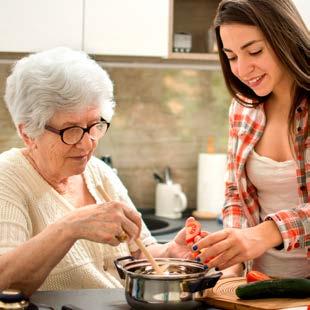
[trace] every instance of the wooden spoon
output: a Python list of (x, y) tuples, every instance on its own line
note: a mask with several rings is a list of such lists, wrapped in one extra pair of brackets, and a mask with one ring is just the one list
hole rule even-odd
[[(144, 245), (140, 238), (138, 238), (134, 240), (141, 251), (149, 261), (152, 266), (154, 270), (157, 274), (163, 274), (163, 271), (159, 266), (155, 260), (152, 255)], [(112, 200), (110, 196), (108, 194), (104, 189), (103, 187), (98, 185), (96, 188), (98, 188), (97, 189), (105, 200), (107, 202), (111, 202)], [(165, 265), (164, 265), (160, 267), (165, 267)]]

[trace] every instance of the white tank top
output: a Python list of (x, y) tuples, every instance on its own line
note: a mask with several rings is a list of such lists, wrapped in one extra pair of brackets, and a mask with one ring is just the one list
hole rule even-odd
[[(261, 206), (260, 213), (261, 222), (269, 214), (285, 209), (291, 209), (295, 207), (299, 204), (299, 199), (297, 190), (298, 186), (296, 175), (296, 164), (294, 160), (290, 160), (283, 162), (278, 162), (258, 154), (253, 150), (247, 161), (246, 170), (248, 177), (253, 184), (257, 188), (258, 200)], [(306, 277), (310, 276), (310, 263), (306, 258), (306, 248), (301, 249), (294, 249), (289, 252), (271, 249), (261, 256), (254, 260), (253, 269), (275, 277)]]

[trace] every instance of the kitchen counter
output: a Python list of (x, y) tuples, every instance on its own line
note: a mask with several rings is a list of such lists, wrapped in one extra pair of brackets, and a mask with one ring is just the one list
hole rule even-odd
[[(79, 308), (71, 308), (74, 310), (95, 310), (112, 309), (116, 310), (121, 309), (130, 309), (130, 308), (126, 301), (124, 289), (85, 289), (81, 290), (61, 291), (38, 291), (33, 294), (31, 301), (36, 304), (44, 304), (54, 308), (46, 308), (40, 307), (39, 310), (50, 309), (61, 310), (63, 305), (72, 305)], [(212, 232), (218, 231), (222, 228), (222, 224), (215, 219), (209, 220), (199, 220), (202, 225), (202, 229)], [(158, 241), (162, 243), (168, 242), (174, 238), (178, 231), (168, 233), (155, 236)], [(186, 218), (190, 215), (185, 215), (184, 218), (174, 220), (168, 219), (172, 226), (181, 228), (185, 226)], [(206, 306), (202, 308), (213, 310), (216, 308), (207, 308)], [(142, 210), (142, 216), (145, 214)], [(70, 307), (62, 309), (70, 309)], [(151, 214), (151, 211), (146, 213)]]
[[(31, 301), (36, 304), (44, 304), (54, 308), (46, 308), (40, 307), (39, 310), (50, 309), (61, 310), (63, 305), (72, 305), (79, 308), (71, 308), (74, 310), (93, 310), (112, 309), (116, 310), (121, 309), (130, 309), (130, 308), (126, 301), (124, 289), (85, 289), (81, 290), (61, 291), (38, 291), (33, 294)], [(222, 225), (217, 219), (211, 219), (209, 220), (199, 220), (202, 226), (202, 229), (210, 232), (214, 232), (222, 229)], [(176, 235), (178, 231), (156, 235), (155, 238), (161, 243), (167, 242), (173, 239)], [(175, 227), (181, 228), (185, 226), (186, 218), (191, 215), (187, 214), (181, 219), (169, 219), (169, 222)], [(145, 213), (149, 215), (153, 212), (145, 212), (141, 209), (142, 217)], [(205, 306), (201, 309), (206, 309), (215, 310), (215, 308), (208, 308)], [(70, 307), (62, 309), (70, 309)]]
[[(89, 289), (66, 291), (41, 291), (35, 292), (31, 298), (31, 302), (37, 304), (43, 304), (51, 308), (46, 308), (40, 307), (39, 310), (48, 309), (61, 310), (63, 305), (67, 305), (67, 308), (62, 308), (68, 310), (70, 309), (69, 305), (73, 305), (72, 310), (100, 310), (107, 309), (122, 310), (120, 309), (126, 310), (131, 309), (127, 303), (125, 297), (124, 289), (116, 288), (118, 289)], [(215, 310), (217, 309), (205, 306), (201, 309), (211, 310)]]
[[(127, 303), (125, 298), (124, 289), (116, 288), (118, 289), (87, 289), (64, 291), (38, 291), (33, 294), (31, 298), (31, 302), (37, 305), (40, 304), (48, 305), (49, 306), (56, 310), (61, 310), (63, 305), (68, 305), (68, 310), (70, 304), (82, 310), (86, 310), (121, 309), (130, 309)], [(47, 309), (42, 307), (41, 307), (38, 309)]]

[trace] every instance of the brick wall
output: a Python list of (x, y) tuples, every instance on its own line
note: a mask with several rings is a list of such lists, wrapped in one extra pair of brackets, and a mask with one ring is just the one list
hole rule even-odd
[[(196, 208), (197, 164), (198, 154), (205, 151), (208, 137), (213, 136), (215, 140), (216, 152), (226, 152), (228, 121), (228, 110), (230, 99), (225, 87), (221, 72), (217, 71), (165, 68), (110, 68), (106, 68), (115, 84), (115, 97), (117, 104), (116, 113), (108, 133), (100, 142), (96, 152), (96, 156), (110, 155), (121, 179), (129, 191), (131, 197), (138, 208), (154, 208), (154, 192), (156, 183), (153, 178), (153, 171), (157, 170), (162, 173), (165, 166), (170, 166), (174, 181), (180, 183), (188, 198), (190, 208)], [(0, 64), (0, 122), (1, 126), (0, 137), (0, 152), (13, 147), (19, 147), (23, 144), (17, 135), (4, 104), (3, 99), (5, 80), (9, 73), (11, 64)]]

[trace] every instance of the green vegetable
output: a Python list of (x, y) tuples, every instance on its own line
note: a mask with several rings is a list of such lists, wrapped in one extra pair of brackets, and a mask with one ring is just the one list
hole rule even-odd
[(275, 279), (249, 283), (238, 286), (236, 290), (236, 295), (241, 299), (251, 299), (274, 298), (303, 298), (310, 297), (310, 280), (306, 279), (298, 278), (294, 278), (290, 279)]

